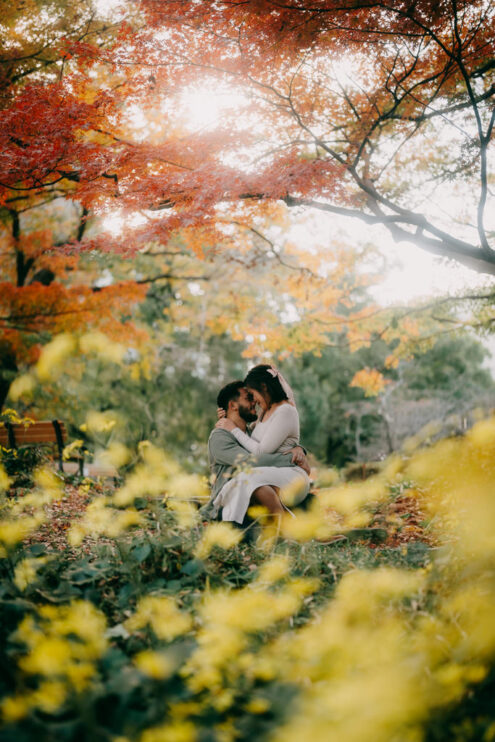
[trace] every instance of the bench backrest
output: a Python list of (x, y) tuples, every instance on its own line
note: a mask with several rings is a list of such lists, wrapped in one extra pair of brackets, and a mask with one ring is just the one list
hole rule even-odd
[(26, 426), (22, 423), (12, 424), (8, 424), (0, 423), (0, 445), (7, 448), (18, 447), (24, 445), (50, 443), (56, 443), (60, 448), (60, 444), (64, 445), (67, 440), (67, 432), (63, 421), (39, 421)]

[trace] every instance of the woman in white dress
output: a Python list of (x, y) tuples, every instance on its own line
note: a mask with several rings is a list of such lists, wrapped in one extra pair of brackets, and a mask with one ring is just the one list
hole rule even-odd
[[(245, 387), (253, 396), (262, 412), (250, 435), (242, 431), (230, 419), (223, 417), (218, 420), (216, 427), (230, 431), (244, 448), (252, 453), (288, 453), (299, 445), (299, 418), (292, 391), (282, 375), (270, 365), (258, 365), (251, 370), (244, 381)], [(309, 491), (310, 481), (307, 473), (299, 466), (289, 467), (258, 467), (249, 472), (241, 472), (224, 485), (216, 499), (222, 510), (222, 519), (242, 523), (250, 503), (253, 492), (258, 488), (266, 485), (272, 487), (281, 500), (280, 511), (287, 510), (287, 505), (296, 505), (306, 497)]]

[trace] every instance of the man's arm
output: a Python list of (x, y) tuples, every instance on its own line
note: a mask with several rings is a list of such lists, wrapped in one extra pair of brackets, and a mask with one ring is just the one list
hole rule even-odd
[(245, 463), (258, 467), (263, 466), (275, 466), (279, 467), (296, 466), (292, 461), (292, 454), (282, 454), (278, 453), (262, 454), (251, 454), (238, 443), (232, 434), (227, 431), (218, 429), (211, 434), (209, 441), (210, 458), (219, 464), (233, 466)]

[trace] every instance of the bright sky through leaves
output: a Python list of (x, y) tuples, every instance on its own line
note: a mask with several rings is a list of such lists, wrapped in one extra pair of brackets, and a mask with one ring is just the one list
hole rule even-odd
[[(117, 296), (124, 310), (153, 287), (174, 283), (169, 321), (176, 327), (202, 330), (240, 340), (253, 339), (246, 351), (252, 357), (286, 357), (325, 346), (331, 333), (343, 333), (353, 350), (367, 345), (375, 335), (394, 345), (395, 364), (432, 329), (418, 326), (408, 306), (401, 312), (404, 327), (386, 321), (389, 312), (362, 306), (377, 273), (386, 280), (374, 293), (385, 304), (487, 285), (495, 274), (491, 156), (494, 47), (490, 29), (495, 10), (488, 0), (448, 2), (386, 0), (378, 5), (337, 0), (314, 0), (321, 13), (308, 15), (303, 0), (284, 5), (250, 0), (234, 3), (158, 0), (102, 4), (106, 21), (96, 18), (90, 0), (71, 0), (63, 4), (40, 0), (53, 16), (53, 28), (38, 29), (37, 3), (10, 9), (10, 28), (29, 31), (14, 38), (15, 52), (5, 69), (6, 107), (2, 110), (0, 195), (6, 211), (4, 243), (10, 270), (3, 292), (7, 297), (2, 313), (15, 352), (25, 346), (23, 332), (38, 332), (40, 309), (45, 330), (63, 329), (77, 316), (82, 324), (102, 320), (101, 307), (109, 307), (108, 326), (115, 320)], [(405, 243), (479, 271), (481, 278), (460, 268), (446, 270)], [(445, 315), (432, 321), (465, 328), (465, 300), (454, 321), (454, 306), (443, 304)], [(115, 282), (94, 293), (104, 261), (98, 256), (107, 255)], [(216, 302), (188, 302), (186, 286), (198, 283)], [(471, 308), (471, 327), (493, 327), (489, 304), (485, 313)], [(45, 199), (64, 205), (68, 223), (63, 225), (53, 209), (44, 223)], [(37, 56), (47, 33), (49, 44), (33, 69), (27, 60)], [(388, 269), (378, 251), (394, 256)], [(88, 314), (80, 312), (82, 294)]]
[[(424, 298), (455, 294), (470, 289), (481, 288), (494, 284), (495, 280), (485, 275), (480, 275), (458, 264), (435, 257), (411, 245), (401, 244), (398, 249), (388, 233), (378, 228), (371, 228), (359, 222), (353, 223), (336, 215), (330, 216), (316, 212), (313, 218), (321, 223), (321, 236), (313, 231), (313, 235), (320, 243), (328, 233), (342, 233), (344, 239), (348, 236), (356, 245), (371, 242), (377, 245), (386, 258), (387, 263), (382, 282), (373, 289), (372, 293), (376, 300), (385, 305), (406, 302)], [(211, 130), (222, 124), (223, 116), (228, 113), (238, 115), (241, 124), (248, 100), (242, 94), (212, 86), (195, 88), (193, 84), (179, 96), (179, 105), (175, 113), (189, 132)], [(124, 221), (121, 213), (115, 212), (104, 217), (103, 226), (115, 236), (121, 234), (124, 224), (132, 227), (144, 223), (145, 218), (138, 215)], [(130, 119), (140, 139), (146, 139), (150, 132), (145, 114), (135, 105), (130, 112)], [(343, 84), (352, 82), (352, 65), (348, 60), (332, 60), (332, 69), (337, 79)], [(311, 249), (313, 245), (303, 224), (301, 229), (293, 228), (293, 234), (300, 247)], [(438, 132), (440, 139), (448, 140), (450, 127), (447, 122)], [(443, 205), (446, 211), (451, 207), (454, 194), (450, 193)], [(457, 199), (462, 205), (462, 194), (457, 194)]]

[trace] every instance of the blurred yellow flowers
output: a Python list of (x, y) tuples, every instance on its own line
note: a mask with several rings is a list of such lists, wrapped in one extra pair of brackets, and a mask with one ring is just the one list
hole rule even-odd
[(134, 614), (125, 623), (125, 627), (128, 631), (133, 632), (148, 626), (152, 628), (158, 639), (170, 641), (180, 635), (188, 632), (192, 625), (191, 617), (187, 614), (180, 611), (172, 598), (164, 596), (146, 596), (139, 601)]
[(242, 532), (231, 525), (227, 523), (212, 523), (206, 527), (200, 540), (195, 550), (196, 556), (201, 559), (206, 559), (209, 555), (214, 547), (218, 547), (224, 549), (229, 549), (237, 545), (240, 541), (242, 537)]

